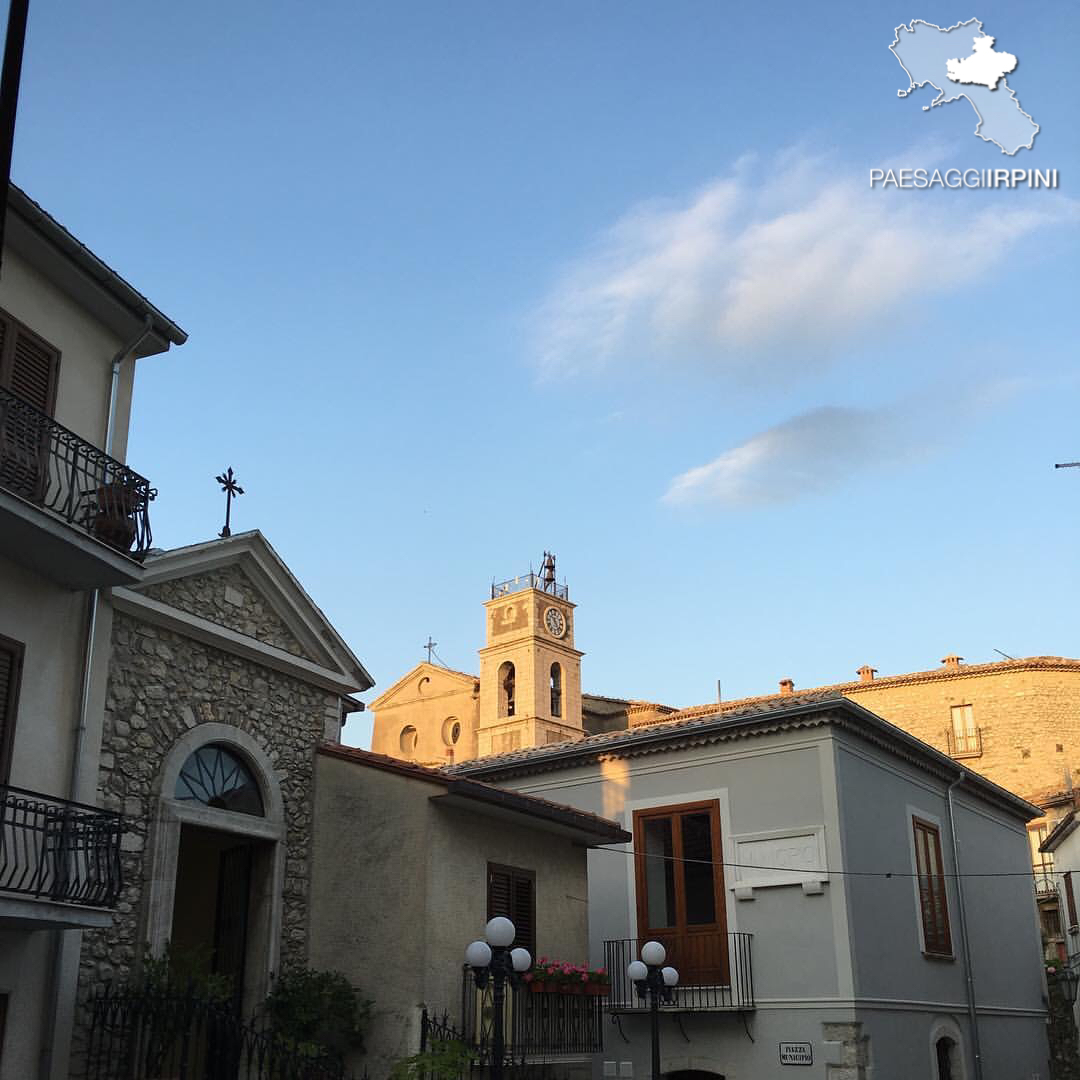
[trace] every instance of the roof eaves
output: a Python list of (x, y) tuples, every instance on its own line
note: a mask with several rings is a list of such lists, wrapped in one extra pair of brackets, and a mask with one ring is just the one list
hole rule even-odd
[(125, 308), (138, 317), (150, 316), (156, 329), (171, 343), (178, 346), (187, 342), (187, 333), (130, 284), (19, 187), (12, 182), (9, 186), (8, 208), (21, 217), (59, 251), (91, 278)]

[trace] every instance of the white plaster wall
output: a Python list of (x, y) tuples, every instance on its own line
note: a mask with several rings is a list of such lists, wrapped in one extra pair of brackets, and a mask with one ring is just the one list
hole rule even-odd
[[(0, 285), (0, 306), (59, 350), (61, 355), (55, 414), (56, 420), (100, 448), (104, 448), (112, 357), (126, 344), (81, 306), (75, 303), (9, 248), (4, 254), (4, 270)], [(114, 456), (123, 460), (126, 449), (128, 420), (134, 375), (134, 360), (127, 358), (122, 367), (118, 396), (118, 408)]]

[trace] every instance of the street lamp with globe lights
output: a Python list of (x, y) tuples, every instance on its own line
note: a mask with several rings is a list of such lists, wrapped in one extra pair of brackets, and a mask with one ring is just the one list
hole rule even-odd
[(484, 990), (490, 978), (492, 985), (493, 1027), (492, 1040), (491, 1080), (501, 1080), (505, 1053), (504, 1008), (506, 981), (516, 990), (522, 983), (522, 975), (532, 967), (532, 957), (526, 948), (509, 948), (516, 935), (516, 928), (508, 918), (497, 916), (486, 923), (484, 935), (486, 940), (474, 940), (465, 950), (466, 964), (471, 968), (477, 989)]
[(641, 959), (632, 961), (627, 968), (627, 975), (635, 985), (638, 995), (648, 1000), (651, 1017), (652, 1061), (651, 1080), (660, 1080), (659, 1007), (661, 1003), (671, 1003), (674, 999), (674, 988), (678, 985), (679, 975), (674, 967), (664, 965), (666, 950), (660, 942), (648, 941), (641, 947)]

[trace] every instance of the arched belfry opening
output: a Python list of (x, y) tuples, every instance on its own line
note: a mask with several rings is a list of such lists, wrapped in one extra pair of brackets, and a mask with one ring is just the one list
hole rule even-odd
[(516, 680), (515, 665), (507, 660), (500, 667), (498, 673), (499, 697), (499, 717), (513, 717), (515, 713), (515, 700)]
[(550, 675), (550, 713), (552, 718), (562, 718), (562, 710), (563, 690), (562, 681), (562, 667), (558, 662), (551, 664)]

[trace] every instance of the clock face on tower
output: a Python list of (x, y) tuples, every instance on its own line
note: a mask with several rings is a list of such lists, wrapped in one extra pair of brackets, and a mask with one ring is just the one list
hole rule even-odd
[(562, 612), (557, 607), (548, 607), (545, 612), (544, 617), (544, 622), (547, 629), (554, 637), (559, 638), (563, 637), (566, 632), (566, 621)]

